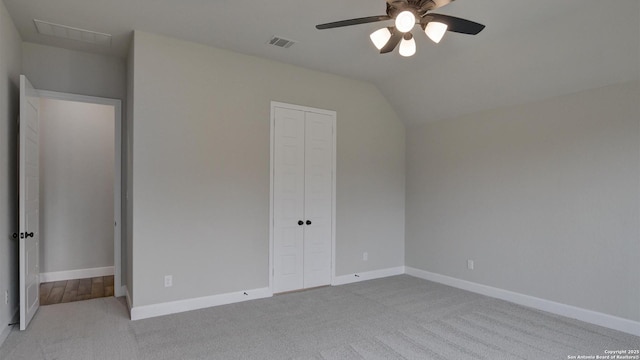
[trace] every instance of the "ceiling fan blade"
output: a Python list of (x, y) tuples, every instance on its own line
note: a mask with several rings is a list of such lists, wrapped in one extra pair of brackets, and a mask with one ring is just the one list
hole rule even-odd
[(327, 29), (348, 26), (369, 23), (387, 20), (391, 20), (391, 17), (387, 15), (380, 15), (378, 16), (372, 16), (339, 21), (328, 23), (316, 25), (316, 29)]
[(450, 3), (454, 1), (455, 0), (429, 0), (424, 2), (420, 8), (420, 11), (431, 11), (449, 4)]
[(440, 22), (448, 25), (448, 31), (466, 34), (475, 35), (482, 31), (486, 26), (469, 20), (468, 20), (447, 15), (439, 14), (429, 13), (421, 20), (421, 24), (425, 26), (428, 22), (435, 21)]
[(394, 28), (396, 27), (392, 27), (390, 30), (392, 33), (392, 35), (388, 41), (383, 48), (380, 49), (380, 54), (383, 54), (388, 53), (394, 50), (403, 37), (403, 33), (402, 33)]

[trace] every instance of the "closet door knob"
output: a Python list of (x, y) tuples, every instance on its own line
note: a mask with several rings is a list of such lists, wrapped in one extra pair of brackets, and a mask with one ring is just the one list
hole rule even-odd
[(307, 220), (306, 223), (306, 225), (310, 225), (313, 223), (309, 220)]
[(302, 220), (299, 220), (298, 223), (298, 225), (302, 226), (304, 223)]
[(28, 232), (26, 233), (25, 234), (25, 238), (34, 237), (34, 232)]

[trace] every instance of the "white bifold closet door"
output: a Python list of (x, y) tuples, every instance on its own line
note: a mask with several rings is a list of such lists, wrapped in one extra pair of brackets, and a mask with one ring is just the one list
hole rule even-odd
[(274, 196), (273, 202), (274, 212), (273, 286), (276, 293), (326, 285), (331, 283), (333, 185), (333, 132), (334, 116), (306, 111), (276, 107), (274, 118), (274, 172), (273, 176)]

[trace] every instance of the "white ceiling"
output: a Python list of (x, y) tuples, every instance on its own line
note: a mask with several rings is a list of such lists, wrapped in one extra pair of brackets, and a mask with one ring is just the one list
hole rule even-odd
[[(446, 119), (483, 110), (529, 102), (591, 88), (640, 78), (640, 1), (636, 0), (485, 0), (459, 0), (436, 11), (486, 24), (486, 29), (477, 36), (448, 33), (439, 45), (434, 44), (416, 29), (417, 55), (404, 59), (396, 53), (379, 55), (367, 37), (371, 32), (382, 27), (384, 23), (368, 24), (319, 31), (314, 28), (316, 24), (358, 17), (385, 14), (385, 0), (271, 0), (265, 1), (215, 0), (4, 0), (7, 7), (24, 41), (125, 57), (133, 29), (162, 34), (374, 83), (392, 104), (400, 118), (409, 124)], [(113, 42), (110, 48), (40, 35), (36, 31), (33, 18), (113, 35)], [(292, 48), (284, 49), (266, 45), (272, 34), (298, 41)]]

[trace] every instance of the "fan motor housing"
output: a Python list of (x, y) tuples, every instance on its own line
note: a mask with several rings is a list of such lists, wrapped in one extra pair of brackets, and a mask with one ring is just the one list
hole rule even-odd
[(386, 12), (389, 17), (394, 18), (401, 12), (406, 10), (413, 11), (417, 17), (423, 17), (429, 11), (435, 8), (439, 7), (438, 4), (440, 2), (449, 3), (455, 0), (396, 0), (394, 1), (387, 1), (386, 6)]

